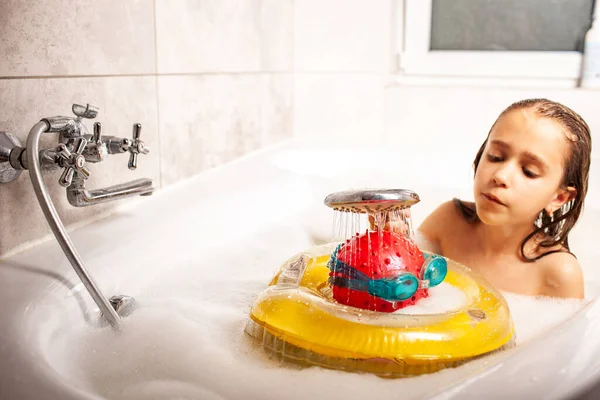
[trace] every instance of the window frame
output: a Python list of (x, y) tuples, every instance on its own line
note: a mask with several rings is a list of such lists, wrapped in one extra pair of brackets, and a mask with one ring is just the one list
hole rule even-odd
[(452, 79), (474, 78), (479, 79), (524, 79), (557, 80), (568, 81), (570, 85), (576, 85), (581, 73), (582, 53), (575, 51), (554, 52), (550, 51), (476, 51), (430, 50), (431, 26), (432, 0), (399, 0), (404, 2), (397, 14), (400, 19), (402, 28), (398, 32), (397, 43), (401, 44), (398, 56), (398, 70), (401, 75), (416, 77), (446, 77)]

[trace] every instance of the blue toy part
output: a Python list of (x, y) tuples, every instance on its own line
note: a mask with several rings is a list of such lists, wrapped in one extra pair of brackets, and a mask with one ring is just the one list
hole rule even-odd
[(352, 279), (340, 277), (331, 277), (329, 282), (334, 285), (354, 290), (366, 292), (373, 296), (389, 301), (403, 301), (412, 297), (419, 287), (419, 281), (412, 273), (405, 273), (393, 278), (385, 279), (366, 280)]
[(447, 266), (447, 262), (445, 258), (436, 254), (432, 254), (422, 253), (425, 259), (424, 264), (422, 268), (422, 279), (428, 281), (430, 287), (439, 285), (445, 279), (448, 270)]
[[(418, 279), (413, 273), (405, 272), (397, 276), (381, 279), (372, 279), (358, 270), (338, 259), (337, 254), (341, 246), (340, 244), (332, 253), (327, 265), (330, 270), (334, 275), (329, 278), (329, 282), (335, 286), (361, 291), (388, 301), (403, 301), (412, 297), (419, 288), (427, 288), (439, 285), (445, 278), (447, 274), (447, 262), (445, 258), (436, 254), (423, 253), (424, 261), (421, 271), (421, 279)], [(340, 274), (345, 276), (337, 276)]]
[(403, 301), (412, 297), (416, 292), (420, 285), (418, 280), (412, 273), (404, 273), (392, 279), (385, 279), (371, 280), (369, 283), (369, 289), (368, 293), (374, 296), (376, 296), (389, 301)]

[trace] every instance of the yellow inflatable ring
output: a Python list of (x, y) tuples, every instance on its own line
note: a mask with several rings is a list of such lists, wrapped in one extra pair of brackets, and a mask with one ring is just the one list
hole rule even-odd
[(502, 295), (466, 267), (448, 259), (448, 272), (445, 282), (462, 291), (466, 297), (464, 305), (454, 311), (441, 314), (418, 314), (380, 313), (342, 305), (331, 298), (327, 260), (337, 243), (317, 247), (294, 256), (281, 267), (265, 291), (260, 294), (253, 305), (246, 332), (261, 342), (264, 348), (286, 359), (339, 369), (370, 372), (385, 376), (398, 376), (422, 374), (457, 365), (465, 361), (514, 344), (514, 328), (507, 303)]

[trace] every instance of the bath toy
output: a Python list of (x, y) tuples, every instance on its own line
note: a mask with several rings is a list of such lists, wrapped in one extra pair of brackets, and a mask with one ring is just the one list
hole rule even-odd
[[(463, 265), (436, 254), (420, 250), (413, 240), (409, 208), (420, 200), (415, 193), (407, 190), (370, 190), (333, 193), (324, 202), (338, 212), (373, 215), (376, 221), (401, 222), (398, 229), (382, 229), (382, 222), (361, 234), (355, 233), (343, 240), (311, 248), (292, 257), (281, 266), (267, 287), (254, 302), (245, 331), (270, 354), (292, 362), (351, 371), (369, 372), (388, 377), (397, 377), (434, 372), (443, 368), (455, 366), (477, 357), (514, 345), (514, 329), (508, 306), (503, 296), (479, 276)], [(443, 312), (418, 309), (422, 302), (436, 300), (436, 290), (449, 290), (459, 293), (462, 301)]]
[(428, 296), (428, 287), (437, 285), (442, 282), (447, 272), (446, 259), (439, 257), (428, 257), (427, 261), (414, 243), (401, 234), (387, 230), (382, 232), (373, 231), (353, 237), (337, 247), (332, 254), (328, 266), (331, 272), (329, 280), (332, 286), (333, 297), (338, 303), (381, 312), (392, 312), (406, 306), (414, 304), (420, 299)]

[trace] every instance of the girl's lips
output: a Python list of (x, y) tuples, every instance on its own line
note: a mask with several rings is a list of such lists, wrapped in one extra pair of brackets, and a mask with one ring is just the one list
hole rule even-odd
[(507, 206), (502, 202), (497, 198), (498, 197), (492, 195), (488, 193), (483, 193), (483, 196), (489, 200), (490, 201), (503, 206)]

